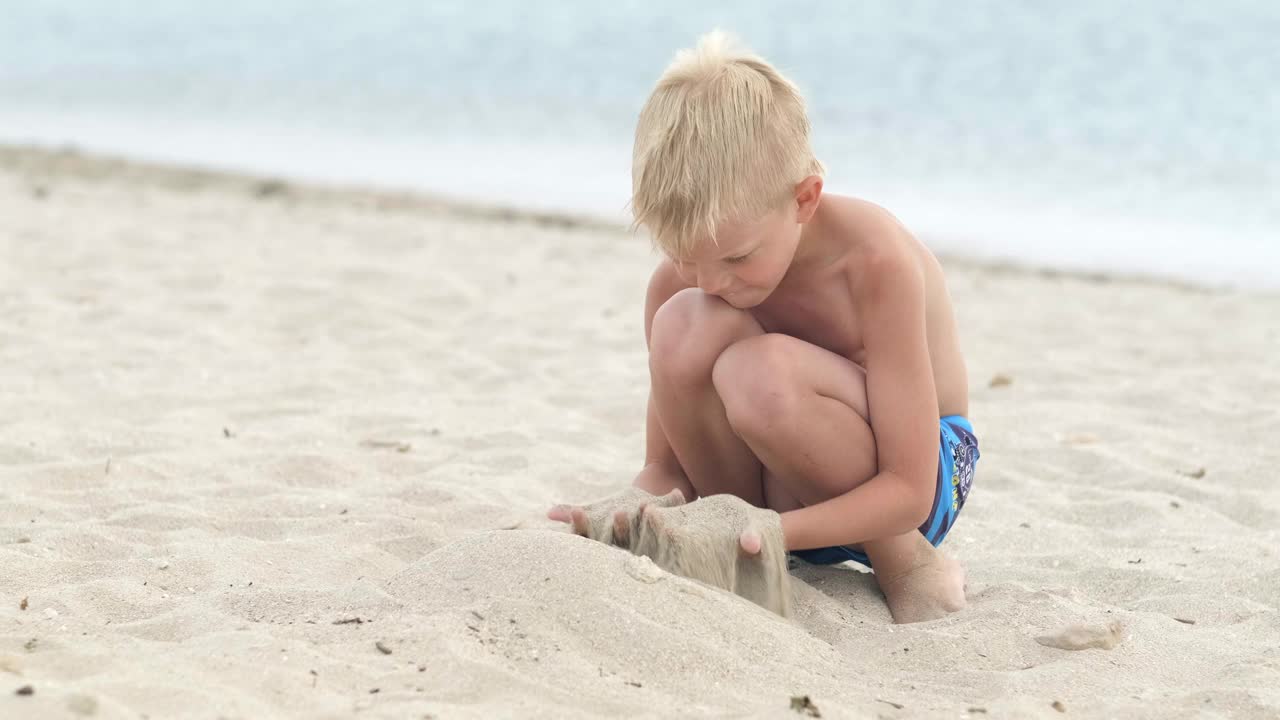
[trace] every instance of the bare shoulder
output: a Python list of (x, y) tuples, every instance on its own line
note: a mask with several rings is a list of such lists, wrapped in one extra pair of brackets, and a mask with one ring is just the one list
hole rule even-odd
[(691, 286), (681, 278), (670, 260), (663, 259), (653, 272), (648, 286), (646, 300), (646, 315), (651, 316), (665, 301), (678, 292)]
[(927, 252), (898, 218), (885, 208), (872, 202), (852, 197), (837, 196), (832, 199), (829, 220), (835, 233), (846, 238), (851, 245), (847, 270), (855, 295), (867, 300), (905, 292), (924, 293), (923, 279)]
[(691, 286), (680, 278), (673, 264), (664, 258), (652, 273), (646, 294), (645, 311), (645, 332), (648, 339), (651, 328), (653, 318), (659, 308), (669, 299), (678, 292)]
[(863, 333), (869, 377), (886, 368), (906, 368), (918, 359), (932, 368), (938, 411), (943, 415), (968, 413), (968, 388), (966, 367), (961, 350), (953, 306), (941, 262), (891, 212), (871, 202), (839, 197), (833, 222), (852, 239), (844, 274)]

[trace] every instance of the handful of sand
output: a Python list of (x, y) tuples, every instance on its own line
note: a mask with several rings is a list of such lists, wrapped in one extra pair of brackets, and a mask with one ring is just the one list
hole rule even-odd
[[(576, 533), (630, 550), (635, 554), (648, 557), (663, 570), (732, 592), (780, 615), (789, 616), (791, 590), (779, 514), (771, 510), (758, 508), (733, 495), (714, 495), (686, 504), (678, 491), (658, 497), (634, 487), (580, 508), (556, 508), (550, 517), (571, 522)], [(747, 530), (759, 538), (759, 552), (744, 551), (740, 538)]]

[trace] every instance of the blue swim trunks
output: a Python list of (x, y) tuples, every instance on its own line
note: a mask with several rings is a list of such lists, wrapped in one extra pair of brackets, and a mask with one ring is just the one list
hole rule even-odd
[[(934, 504), (928, 519), (918, 529), (933, 546), (939, 545), (949, 532), (966, 500), (972, 485), (976, 463), (980, 456), (978, 445), (971, 423), (964, 416), (953, 415), (940, 418), (939, 466)], [(865, 554), (850, 547), (835, 546), (808, 550), (792, 551), (792, 555), (813, 564), (832, 564), (852, 560), (871, 568), (871, 563)]]

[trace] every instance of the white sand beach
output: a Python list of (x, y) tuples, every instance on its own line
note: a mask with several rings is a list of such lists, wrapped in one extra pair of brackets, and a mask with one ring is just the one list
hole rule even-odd
[[(647, 374), (641, 326), (643, 289), (655, 260), (645, 239), (599, 223), (448, 204), (413, 195), (320, 187), (136, 164), (68, 152), (0, 148), (0, 718), (157, 718), (975, 717), (1276, 718), (1280, 709), (1280, 295), (1199, 289), (1143, 280), (1069, 275), (946, 261), (971, 377), (971, 415), (983, 448), (973, 492), (944, 548), (969, 570), (969, 608), (939, 621), (894, 627), (872, 577), (851, 567), (797, 567), (790, 621), (736, 597), (663, 572), (644, 559), (572, 535), (542, 516), (552, 502), (592, 500), (625, 486), (640, 467)], [(1035, 640), (1075, 623), (1122, 628), (1116, 648), (1067, 651)]]

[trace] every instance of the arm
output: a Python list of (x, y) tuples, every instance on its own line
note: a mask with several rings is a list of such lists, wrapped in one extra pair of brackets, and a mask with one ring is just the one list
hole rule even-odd
[[(680, 489), (688, 501), (694, 499), (694, 492), (669, 443), (659, 421), (651, 393), (647, 408), (645, 461), (643, 468), (632, 484), (655, 495), (664, 495), (673, 489)], [(646, 347), (650, 340), (653, 320), (658, 309), (675, 294), (689, 286), (680, 279), (669, 261), (664, 260), (653, 273), (646, 296), (644, 326)]]
[(788, 550), (855, 544), (903, 534), (916, 528), (927, 519), (933, 499), (938, 457), (938, 405), (926, 333), (924, 272), (907, 253), (901, 252), (874, 258), (849, 282), (864, 328), (869, 416), (877, 447), (879, 474), (841, 496), (782, 515), (783, 532)]
[[(651, 395), (647, 412), (645, 465), (633, 481), (633, 487), (644, 491), (650, 495), (665, 496), (673, 489), (679, 489), (686, 499), (693, 499), (695, 494), (684, 473), (660, 425)], [(553, 520), (571, 523), (578, 534), (612, 543), (625, 545), (625, 541), (618, 541), (610, 528), (614, 514), (619, 511), (632, 512), (645, 502), (655, 502), (651, 497), (640, 501), (630, 489), (622, 493), (584, 506), (561, 504), (551, 508), (546, 516)], [(654, 271), (646, 296), (645, 319), (645, 336), (647, 345), (651, 334), (653, 319), (658, 309), (672, 296), (687, 285), (681, 281), (670, 263), (665, 261)]]

